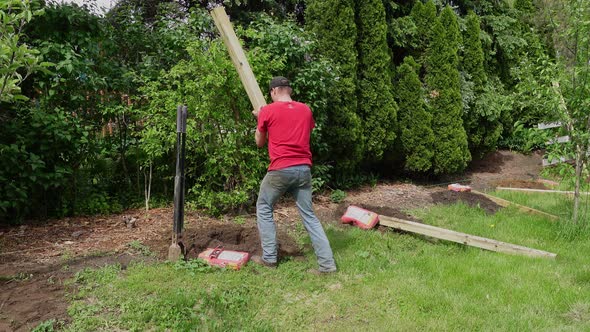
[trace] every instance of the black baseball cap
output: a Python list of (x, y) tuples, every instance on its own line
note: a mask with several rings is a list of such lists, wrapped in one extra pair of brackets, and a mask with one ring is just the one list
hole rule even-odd
[(277, 87), (290, 87), (290, 83), (288, 79), (286, 77), (280, 76), (276, 76), (271, 79), (269, 86), (269, 91)]

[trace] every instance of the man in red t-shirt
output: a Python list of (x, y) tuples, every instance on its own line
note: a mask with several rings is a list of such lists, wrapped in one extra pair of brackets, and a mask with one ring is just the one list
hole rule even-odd
[(274, 77), (270, 83), (270, 93), (273, 103), (253, 112), (258, 119), (258, 123), (255, 138), (258, 147), (263, 147), (268, 139), (268, 148), (270, 159), (268, 171), (261, 184), (257, 204), (257, 221), (262, 247), (263, 255), (251, 257), (253, 261), (269, 267), (277, 267), (277, 253), (276, 228), (273, 218), (273, 209), (276, 202), (284, 193), (289, 192), (294, 197), (305, 227), (310, 236), (319, 265), (317, 272), (324, 273), (336, 272), (336, 267), (331, 248), (322, 226), (315, 214), (312, 205), (312, 189), (310, 168), (312, 164), (312, 156), (310, 146), (310, 134), (315, 125), (311, 110), (306, 104), (298, 102), (292, 100), (290, 82), (284, 77)]

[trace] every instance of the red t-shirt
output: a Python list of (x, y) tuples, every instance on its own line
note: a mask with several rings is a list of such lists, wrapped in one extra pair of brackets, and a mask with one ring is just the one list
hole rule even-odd
[(262, 108), (259, 114), (257, 129), (263, 134), (268, 133), (268, 148), (270, 159), (269, 171), (278, 170), (297, 165), (312, 165), (312, 156), (310, 146), (310, 134), (315, 125), (312, 113), (310, 109), (306, 104), (294, 101), (289, 102), (275, 102)]

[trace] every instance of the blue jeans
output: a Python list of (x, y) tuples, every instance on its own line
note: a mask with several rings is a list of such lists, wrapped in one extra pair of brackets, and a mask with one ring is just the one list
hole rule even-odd
[(263, 253), (262, 259), (269, 263), (277, 262), (276, 226), (273, 217), (273, 208), (278, 199), (286, 192), (291, 193), (295, 199), (303, 224), (309, 235), (318, 261), (320, 271), (325, 272), (335, 271), (336, 267), (329, 241), (320, 222), (313, 211), (312, 202), (312, 188), (310, 167), (306, 165), (300, 165), (274, 171), (268, 171), (261, 184), (257, 202), (257, 221)]

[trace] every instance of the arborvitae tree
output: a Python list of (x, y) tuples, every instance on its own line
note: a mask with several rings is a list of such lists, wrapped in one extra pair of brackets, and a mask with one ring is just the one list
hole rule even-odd
[[(423, 54), (426, 50), (430, 42), (432, 33), (431, 30), (437, 15), (437, 11), (436, 6), (432, 0), (430, 0), (424, 5), (421, 0), (416, 2), (410, 14), (417, 28), (417, 39), (416, 43), (417, 47), (414, 53), (417, 57), (423, 57)], [(422, 62), (420, 58), (418, 62)]]
[(356, 49), (357, 37), (357, 30), (355, 22), (354, 0), (308, 0), (306, 11), (306, 26), (315, 33), (319, 44), (319, 49), (325, 57), (330, 59), (338, 66), (339, 78), (335, 83), (333, 95), (328, 106), (328, 126), (325, 130), (326, 142), (331, 149), (330, 157), (339, 169), (339, 173), (349, 173), (355, 170), (363, 156), (362, 135), (361, 123), (357, 111), (356, 85), (357, 79), (357, 53)]
[(365, 155), (367, 160), (380, 160), (383, 156), (384, 150), (392, 146), (396, 135), (397, 105), (392, 94), (390, 66), (391, 60), (387, 43), (387, 26), (384, 8), (382, 0), (357, 1), (358, 50), (359, 54), (358, 81), (358, 99), (359, 113), (361, 117), (365, 143)]
[(468, 148), (466, 133), (463, 127), (462, 114), (462, 104), (458, 66), (458, 51), (460, 43), (460, 34), (457, 18), (451, 7), (447, 6), (441, 13), (440, 18), (435, 21), (432, 31), (432, 41), (427, 52), (426, 65), (426, 80), (430, 93), (431, 108), (433, 113), (433, 131), (435, 136), (433, 165), (435, 174), (460, 172), (464, 170), (471, 158)]
[(475, 85), (475, 91), (482, 91), (484, 85), (487, 81), (487, 77), (484, 66), (484, 55), (482, 45), (480, 38), (480, 21), (478, 16), (472, 11), (469, 12), (466, 18), (466, 28), (464, 42), (463, 70), (471, 76), (471, 80)]
[(464, 113), (464, 125), (468, 135), (469, 147), (472, 154), (481, 156), (486, 152), (495, 148), (502, 131), (502, 126), (500, 122), (502, 107), (499, 107), (501, 98), (495, 90), (493, 86), (488, 85), (488, 78), (485, 71), (484, 64), (484, 57), (480, 35), (480, 22), (479, 18), (475, 13), (470, 11), (466, 18), (466, 28), (463, 49), (463, 69), (473, 84), (474, 101), (467, 105), (467, 112)]
[(529, 13), (534, 11), (534, 7), (533, 2), (532, 0), (515, 0), (514, 3), (514, 8), (521, 11), (525, 13)]
[(396, 90), (399, 108), (398, 115), (402, 148), (406, 160), (405, 165), (405, 170), (416, 172), (425, 172), (431, 169), (433, 156), (434, 135), (432, 129), (432, 115), (428, 112), (422, 91), (422, 85), (417, 72), (420, 67), (410, 55), (404, 59), (403, 63), (398, 70), (399, 79)]

